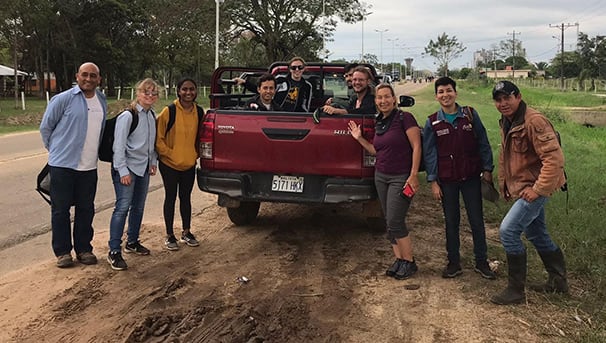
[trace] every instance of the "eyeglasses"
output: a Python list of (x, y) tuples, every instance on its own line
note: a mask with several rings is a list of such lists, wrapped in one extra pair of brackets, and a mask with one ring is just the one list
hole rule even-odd
[(295, 70), (302, 70), (306, 67), (303, 65), (291, 65), (289, 68), (289, 69), (294, 71)]
[(158, 96), (159, 94), (160, 93), (156, 91), (152, 91), (146, 90), (147, 91), (143, 91), (144, 95), (149, 96)]
[(348, 73), (343, 76), (348, 77), (354, 76), (353, 75), (353, 73)]

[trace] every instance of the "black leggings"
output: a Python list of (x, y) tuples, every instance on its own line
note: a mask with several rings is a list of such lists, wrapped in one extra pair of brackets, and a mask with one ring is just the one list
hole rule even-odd
[(176, 170), (159, 161), (159, 168), (162, 178), (165, 191), (165, 198), (163, 207), (163, 211), (167, 235), (174, 235), (173, 227), (174, 221), (174, 215), (177, 192), (178, 191), (180, 206), (180, 213), (182, 221), (182, 226), (183, 230), (189, 230), (191, 225), (191, 195), (195, 178), (195, 166), (187, 170), (183, 171)]

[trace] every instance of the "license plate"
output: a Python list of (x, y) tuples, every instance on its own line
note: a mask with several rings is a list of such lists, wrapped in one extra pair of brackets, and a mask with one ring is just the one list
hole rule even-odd
[(304, 184), (304, 177), (288, 176), (274, 175), (272, 182), (272, 191), (283, 192), (287, 192), (302, 193)]

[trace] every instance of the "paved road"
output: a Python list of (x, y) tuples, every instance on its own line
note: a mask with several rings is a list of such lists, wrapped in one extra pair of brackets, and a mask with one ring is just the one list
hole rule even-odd
[[(38, 131), (0, 136), (0, 198), (0, 222), (2, 226), (0, 233), (0, 251), (25, 240), (44, 233), (50, 231), (50, 207), (42, 199), (35, 190), (37, 174), (47, 161), (47, 153), (42, 144)], [(99, 181), (95, 204), (98, 212), (113, 207), (114, 193), (109, 172), (109, 163), (99, 162)], [(151, 189), (157, 189), (161, 184), (160, 176), (151, 178)]]

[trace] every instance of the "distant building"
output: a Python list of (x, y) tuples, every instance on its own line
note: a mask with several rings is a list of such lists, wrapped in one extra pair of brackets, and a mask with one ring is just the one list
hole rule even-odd
[(545, 77), (545, 70), (518, 69), (514, 70), (509, 66), (504, 70), (497, 70), (485, 69), (481, 71), (481, 74), (486, 75), (486, 77), (496, 79), (505, 79), (518, 78), (522, 79), (530, 77), (531, 73), (536, 73), (537, 76)]

